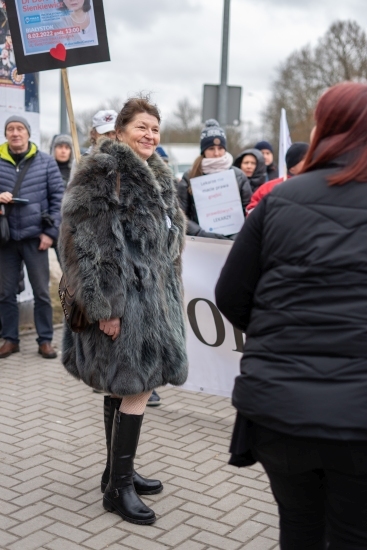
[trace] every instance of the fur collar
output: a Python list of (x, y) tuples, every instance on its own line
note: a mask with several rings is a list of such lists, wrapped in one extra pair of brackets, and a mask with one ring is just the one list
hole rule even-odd
[[(141, 187), (143, 192), (148, 190), (149, 187), (151, 191), (160, 193), (165, 203), (166, 208), (172, 208), (174, 205), (174, 191), (172, 171), (168, 168), (159, 155), (155, 153), (145, 163), (127, 144), (109, 139), (104, 139), (99, 142), (99, 146), (94, 156), (98, 162), (105, 163), (105, 159), (100, 158), (103, 155), (110, 155), (117, 163), (117, 169), (121, 174), (128, 173), (132, 174), (137, 185)], [(123, 184), (123, 176), (120, 184)]]

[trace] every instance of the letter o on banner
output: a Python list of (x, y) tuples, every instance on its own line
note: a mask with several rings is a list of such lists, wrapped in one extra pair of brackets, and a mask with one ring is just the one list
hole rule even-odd
[[(192, 300), (188, 303), (187, 310), (188, 318), (192, 329), (195, 335), (199, 341), (208, 346), (213, 347), (218, 347), (222, 345), (225, 339), (225, 328), (223, 320), (221, 315), (217, 307), (210, 301), (206, 299), (202, 298), (199, 298)], [(211, 344), (205, 341), (200, 331), (197, 320), (196, 315), (196, 304), (201, 301), (202, 301), (208, 304), (210, 308), (213, 315), (214, 320), (217, 333), (217, 338), (214, 344)]]

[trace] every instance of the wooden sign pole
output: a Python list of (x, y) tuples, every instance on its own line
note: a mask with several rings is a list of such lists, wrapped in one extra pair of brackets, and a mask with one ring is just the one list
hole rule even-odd
[(67, 68), (61, 69), (66, 104), (70, 126), (74, 152), (74, 156), (77, 164), (79, 162), (80, 156), (80, 151), (78, 138), (76, 125), (73, 110), (72, 104), (69, 84), (68, 79)]

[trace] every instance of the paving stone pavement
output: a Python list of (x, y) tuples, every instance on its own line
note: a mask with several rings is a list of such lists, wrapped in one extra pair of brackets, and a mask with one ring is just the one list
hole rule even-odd
[[(165, 484), (162, 494), (142, 498), (155, 510), (158, 519), (153, 526), (140, 526), (127, 523), (116, 515), (103, 511), (99, 477), (104, 469), (105, 449), (102, 407), (103, 397), (67, 374), (59, 360), (44, 360), (38, 355), (34, 332), (21, 337), (21, 352), (0, 361), (0, 544), (1, 550), (152, 550), (274, 550), (278, 548), (277, 509), (272, 497), (266, 475), (260, 465), (244, 469), (228, 466), (228, 448), (234, 417), (230, 399), (169, 388), (159, 390), (163, 403), (158, 408), (147, 408), (136, 461), (137, 468), (142, 475), (159, 477)], [(61, 331), (59, 327), (55, 332), (54, 344), (60, 349)]]

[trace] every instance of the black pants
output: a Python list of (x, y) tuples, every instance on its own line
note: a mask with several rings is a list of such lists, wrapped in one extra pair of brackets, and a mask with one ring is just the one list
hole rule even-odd
[(262, 463), (269, 477), (272, 490), (278, 505), (280, 517), (280, 546), (282, 550), (367, 550), (367, 442), (344, 441), (298, 438), (272, 431), (254, 424), (251, 449), (255, 458)]
[(19, 334), (18, 330), (19, 316), (17, 297), (20, 270), (23, 260), (26, 266), (30, 283), (34, 294), (34, 318), (38, 337), (37, 341), (40, 345), (46, 342), (51, 342), (53, 336), (52, 309), (49, 291), (49, 271), (48, 250), (42, 251), (38, 250), (39, 238), (18, 241), (10, 240), (7, 244), (0, 248), (0, 315), (2, 327), (2, 337), (14, 343), (19, 343)]

